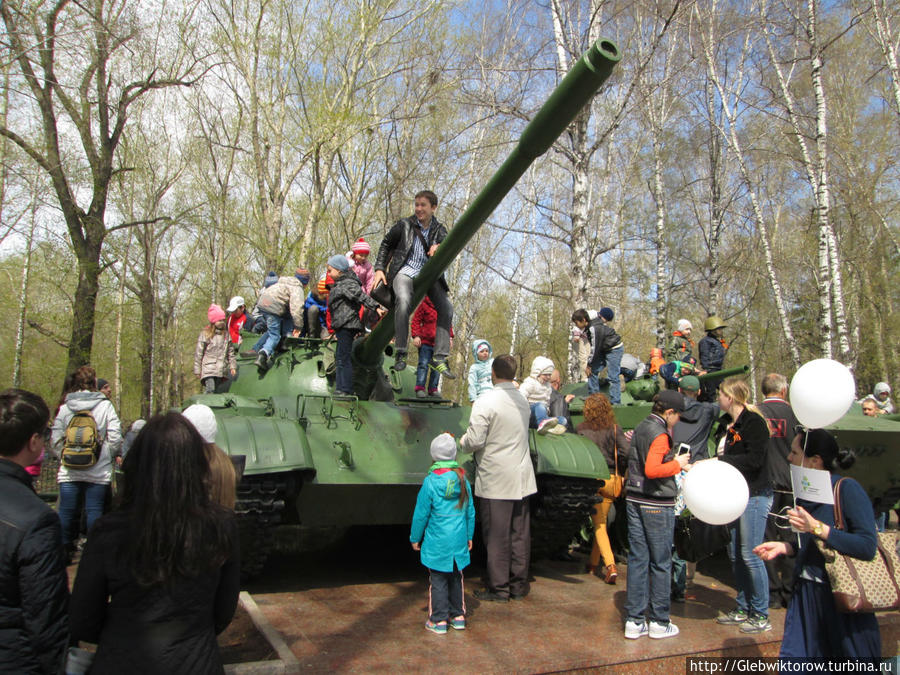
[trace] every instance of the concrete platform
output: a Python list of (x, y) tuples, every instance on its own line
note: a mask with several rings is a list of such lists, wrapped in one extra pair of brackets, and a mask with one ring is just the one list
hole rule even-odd
[[(686, 656), (776, 656), (780, 646), (785, 610), (771, 611), (772, 631), (758, 635), (743, 635), (736, 627), (722, 626), (713, 621), (720, 611), (732, 609), (734, 600), (729, 563), (723, 555), (701, 562), (684, 604), (673, 603), (672, 619), (682, 631), (676, 638), (625, 640), (623, 632), (626, 567), (622, 567), (617, 586), (580, 572), (584, 562), (539, 561), (533, 565), (532, 592), (526, 599), (503, 604), (477, 601), (471, 593), (480, 585), (480, 567), (469, 567), (465, 584), (469, 628), (439, 637), (423, 629), (427, 614), (427, 574), (399, 530), (388, 528), (381, 534), (353, 538), (328, 553), (272, 559), (262, 580), (248, 587), (257, 605), (299, 661), (302, 672), (373, 672), (407, 670), (436, 672), (523, 673), (585, 671), (660, 673), (684, 672)], [(884, 656), (897, 656), (900, 639), (900, 613), (880, 615)]]

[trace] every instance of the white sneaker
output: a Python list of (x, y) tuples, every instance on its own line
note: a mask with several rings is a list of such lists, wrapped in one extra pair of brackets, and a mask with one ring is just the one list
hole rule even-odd
[(646, 622), (638, 622), (630, 620), (626, 620), (624, 635), (626, 639), (636, 639), (648, 634), (648, 627)]
[(650, 621), (649, 626), (649, 638), (660, 639), (677, 636), (679, 633), (679, 629), (674, 623), (670, 622), (666, 624), (662, 624), (654, 621)]
[(557, 425), (549, 430), (549, 434), (560, 435), (567, 433), (567, 429), (566, 425), (557, 423)]
[(551, 418), (547, 418), (540, 423), (537, 428), (537, 433), (540, 435), (545, 435), (551, 429), (557, 426), (558, 422), (555, 418), (549, 417)]

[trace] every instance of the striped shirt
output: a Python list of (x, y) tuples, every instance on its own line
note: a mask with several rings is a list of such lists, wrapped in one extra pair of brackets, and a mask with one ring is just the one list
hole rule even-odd
[[(418, 236), (414, 236), (412, 250), (407, 260), (398, 273), (405, 275), (411, 278), (415, 278), (421, 270), (428, 258), (422, 244), (422, 240)], [(423, 227), (420, 222), (416, 221), (414, 227), (418, 227), (427, 243), (431, 223), (429, 220), (429, 227)]]

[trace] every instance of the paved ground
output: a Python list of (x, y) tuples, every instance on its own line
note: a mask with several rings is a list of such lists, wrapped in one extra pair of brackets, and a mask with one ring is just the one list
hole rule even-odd
[[(425, 631), (427, 576), (408, 544), (404, 528), (370, 528), (353, 531), (338, 545), (323, 553), (272, 558), (260, 580), (247, 586), (262, 612), (300, 661), (302, 672), (370, 672), (408, 670), (437, 672), (522, 673), (585, 670), (651, 673), (684, 672), (686, 655), (733, 656), (774, 656), (778, 652), (785, 611), (772, 611), (773, 631), (757, 636), (746, 636), (735, 628), (715, 624), (716, 613), (734, 606), (727, 558), (720, 556), (701, 562), (684, 605), (673, 605), (672, 618), (682, 631), (677, 638), (662, 640), (624, 640), (622, 633), (625, 580), (623, 573), (614, 587), (581, 572), (583, 562), (540, 561), (533, 565), (533, 590), (527, 599), (505, 604), (479, 602), (470, 593), (479, 586), (480, 568), (475, 565), (467, 571), (466, 594), (469, 629), (439, 637)], [(884, 655), (897, 656), (900, 639), (900, 614), (881, 616)], [(259, 638), (247, 635), (248, 643)]]

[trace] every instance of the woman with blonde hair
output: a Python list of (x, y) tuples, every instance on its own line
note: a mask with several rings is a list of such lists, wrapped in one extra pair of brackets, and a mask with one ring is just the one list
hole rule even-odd
[(769, 594), (767, 573), (763, 561), (752, 551), (763, 542), (767, 518), (773, 499), (773, 489), (767, 466), (767, 458), (769, 431), (767, 422), (749, 402), (750, 390), (745, 381), (737, 377), (729, 377), (720, 384), (718, 392), (718, 405), (727, 415), (729, 421), (719, 444), (719, 460), (733, 465), (746, 479), (750, 495), (746, 509), (739, 519), (729, 525), (731, 539), (728, 550), (734, 573), (737, 590), (736, 609), (717, 618), (718, 624), (739, 625), (742, 633), (759, 633), (769, 631), (772, 627), (768, 619)]
[[(584, 421), (576, 427), (576, 432), (594, 442), (602, 453), (609, 467), (611, 475), (616, 474), (623, 477), (627, 468), (629, 444), (622, 430), (616, 423), (612, 407), (608, 398), (601, 393), (591, 394), (584, 402)], [(603, 579), (608, 584), (615, 584), (617, 577), (615, 560), (607, 532), (607, 518), (614, 499), (602, 490), (597, 493), (602, 496), (602, 501), (595, 505), (592, 515), (595, 535), (587, 571), (594, 575), (602, 557), (603, 563)]]

